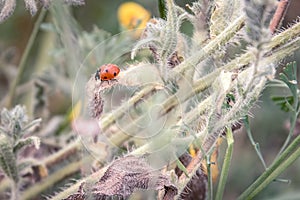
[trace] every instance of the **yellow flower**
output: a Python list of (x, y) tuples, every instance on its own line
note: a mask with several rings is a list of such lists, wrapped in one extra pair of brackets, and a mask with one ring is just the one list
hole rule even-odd
[(82, 106), (82, 102), (80, 101), (78, 101), (75, 105), (70, 112), (68, 116), (68, 120), (71, 122), (78, 118), (80, 114)]
[[(221, 137), (219, 138), (218, 138), (215, 149), (212, 154), (210, 158), (210, 163), (215, 163), (210, 165), (211, 169), (211, 173), (212, 179), (214, 183), (217, 181), (219, 175), (218, 162), (218, 149), (221, 144), (223, 140)], [(197, 151), (200, 151), (197, 148), (196, 149), (192, 143), (189, 148), (189, 152), (192, 157), (195, 157), (197, 153)], [(201, 161), (203, 171), (207, 176), (208, 171), (207, 170), (207, 162), (205, 159)]]
[[(222, 142), (223, 142), (223, 138), (219, 137), (217, 141), (215, 149), (211, 155), (210, 159), (210, 163), (215, 163), (210, 165), (211, 171), (212, 181), (215, 183), (217, 181), (219, 174), (218, 157), (218, 149)], [(207, 161), (203, 159), (202, 164), (205, 175), (206, 174), (208, 173), (207, 168), (207, 164), (206, 166)]]
[(122, 4), (121, 4), (118, 9), (118, 19), (120, 24), (123, 29), (127, 30), (131, 30), (136, 29), (134, 35), (138, 37), (141, 33), (143, 28), (145, 28), (147, 23), (151, 16), (150, 12), (145, 9), (145, 8), (138, 4), (133, 2), (126, 2)]

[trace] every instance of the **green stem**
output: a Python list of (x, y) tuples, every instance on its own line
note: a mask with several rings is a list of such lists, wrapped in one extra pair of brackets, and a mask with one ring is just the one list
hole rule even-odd
[[(293, 117), (292, 115), (291, 123), (291, 127), (288, 135), (278, 154), (277, 157), (282, 153), (290, 141), (291, 138), (294, 133), (294, 130), (296, 125), (298, 113), (296, 111), (292, 112), (295, 113)], [(298, 103), (297, 101), (297, 103), (296, 106)], [(293, 108), (296, 109), (298, 108)]]
[(267, 168), (267, 167), (260, 150), (259, 145), (259, 144), (255, 142), (252, 135), (250, 126), (249, 119), (248, 115), (246, 115), (244, 121), (244, 125), (249, 139), (257, 154), (263, 165), (266, 170)]
[(220, 200), (223, 199), (223, 195), (229, 171), (229, 168), (231, 161), (233, 149), (233, 145), (234, 141), (232, 130), (231, 128), (227, 128), (226, 135), (227, 140), (227, 144), (228, 146), (226, 151), (224, 160), (221, 173), (217, 191), (216, 196), (216, 200)]
[[(298, 136), (287, 148), (272, 164), (257, 180), (248, 187), (248, 189), (241, 194), (238, 199), (251, 199), (251, 197), (253, 197), (260, 191), (264, 188), (272, 181), (282, 172), (294, 161), (300, 156), (300, 146), (299, 148), (300, 140), (300, 136)], [(290, 154), (293, 152), (292, 156)]]
[[(291, 154), (288, 158), (275, 169), (268, 174), (268, 176), (262, 179), (261, 180), (260, 184), (252, 191), (247, 195), (247, 199), (253, 199), (254, 195), (255, 196), (267, 186), (274, 180), (284, 171), (297, 159), (299, 158), (300, 154), (300, 148), (298, 148), (295, 152)], [(242, 195), (239, 199), (244, 199)], [(259, 181), (260, 181), (260, 179), (256, 179)], [(264, 175), (263, 173), (262, 177)]]
[(208, 185), (208, 199), (213, 199), (213, 182), (212, 178), (211, 165), (211, 161), (210, 163), (211, 158), (211, 154), (210, 154), (206, 156), (207, 165), (207, 169)]
[(31, 50), (37, 35), (41, 24), (42, 23), (47, 11), (46, 9), (42, 9), (34, 25), (33, 30), (30, 37), (26, 47), (20, 61), (18, 68), (18, 72), (17, 76), (14, 80), (10, 88), (9, 93), (8, 99), (6, 103), (6, 104), (8, 108), (12, 107), (14, 103), (14, 99), (17, 85), (18, 85), (25, 71), (26, 67), (26, 61), (27, 61), (30, 50)]

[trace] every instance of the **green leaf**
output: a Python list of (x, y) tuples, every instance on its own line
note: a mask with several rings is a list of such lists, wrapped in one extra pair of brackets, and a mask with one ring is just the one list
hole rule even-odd
[(178, 168), (182, 171), (183, 171), (184, 174), (188, 177), (189, 177), (188, 172), (186, 168), (183, 164), (179, 159), (176, 159), (176, 163)]
[(279, 74), (279, 77), (282, 82), (288, 87), (291, 93), (291, 96), (274, 96), (270, 98), (276, 103), (274, 104), (276, 104), (280, 106), (283, 111), (287, 112), (292, 111), (297, 112), (298, 108), (299, 108), (298, 101), (298, 94), (297, 75), (297, 67), (296, 62), (292, 62), (287, 64), (282, 73)]
[(280, 79), (288, 86), (291, 92), (294, 99), (298, 98), (297, 92), (298, 94), (297, 79), (297, 67), (296, 62), (290, 62), (292, 63), (288, 63), (285, 68), (284, 68), (282, 73), (279, 74)]
[(13, 180), (15, 182), (13, 183), (18, 183), (19, 179), (16, 161), (16, 157), (14, 153), (13, 152), (12, 145), (9, 138), (5, 135), (4, 134), (0, 134), (0, 167), (7, 177)]
[(280, 106), (281, 110), (286, 111), (284, 112), (288, 112), (291, 111), (290, 106), (294, 104), (294, 100), (293, 96), (285, 96), (287, 97), (281, 96), (274, 96), (270, 98), (272, 99), (272, 100), (276, 105)]
[(39, 138), (35, 136), (32, 136), (24, 139), (20, 139), (15, 145), (13, 149), (13, 152), (16, 153), (22, 148), (26, 146), (29, 146), (34, 145), (36, 149), (39, 149), (40, 144), (40, 140)]

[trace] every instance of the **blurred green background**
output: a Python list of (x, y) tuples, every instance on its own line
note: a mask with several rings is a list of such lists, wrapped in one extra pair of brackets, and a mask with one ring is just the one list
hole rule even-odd
[[(284, 141), (288, 132), (287, 124), (288, 114), (282, 111), (271, 101), (270, 96), (277, 92), (279, 92), (267, 87), (256, 106), (252, 110), (251, 126), (254, 138), (260, 145), (262, 153), (268, 166), (272, 162)], [(233, 158), (231, 165), (229, 178), (226, 186), (224, 199), (234, 199), (264, 171), (263, 167), (258, 158), (243, 129), (235, 134), (235, 142)], [(16, 66), (19, 62), (32, 30), (34, 21), (37, 17), (31, 17), (28, 11), (24, 9), (23, 2), (19, 2), (13, 15), (6, 21), (0, 25), (0, 53), (8, 50), (11, 52), (6, 59), (10, 60), (11, 66), (0, 66), (2, 68), (10, 68), (11, 73), (15, 74), (17, 70)], [(120, 28), (117, 17), (117, 10), (119, 5), (127, 1), (87, 0), (85, 6), (73, 7), (72, 12), (75, 18), (79, 23), (82, 29), (88, 32), (92, 30), (94, 25), (113, 34), (120, 32)], [(254, 199), (275, 199), (276, 196), (280, 199), (300, 199), (300, 192), (298, 192), (300, 187), (300, 161), (299, 159), (279, 178), (290, 180), (290, 184), (279, 182), (273, 182)], [(299, 16), (300, 8), (300, 1), (294, 0), (288, 11), (284, 26), (288, 26), (288, 24), (295, 20), (295, 16)], [(159, 16), (157, 1), (151, 0), (140, 0), (135, 2), (139, 3), (151, 12), (152, 16)], [(34, 44), (34, 48), (30, 53), (29, 59), (26, 65), (30, 65), (36, 62), (39, 51), (39, 42), (42, 34), (40, 34)], [(8, 83), (10, 82), (5, 75), (0, 73), (0, 99), (2, 100), (8, 89)], [(298, 52), (286, 59), (283, 63), (290, 61), (296, 60), (300, 67), (300, 53)], [(176, 3), (182, 7), (193, 1), (183, 1), (177, 0)], [(225, 146), (225, 141), (220, 149), (220, 163), (223, 157)], [(289, 196), (285, 196), (287, 192)]]

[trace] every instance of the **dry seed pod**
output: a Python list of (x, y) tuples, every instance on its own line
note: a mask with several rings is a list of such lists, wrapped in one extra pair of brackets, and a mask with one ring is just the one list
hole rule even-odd
[(95, 119), (99, 119), (103, 111), (104, 101), (102, 97), (104, 91), (108, 89), (117, 84), (118, 84), (118, 81), (114, 81), (112, 80), (109, 82), (105, 81), (101, 81), (97, 79), (96, 80), (94, 74), (89, 80), (86, 86), (87, 95), (88, 99), (88, 103), (89, 113), (91, 117)]
[[(127, 199), (134, 191), (139, 189), (154, 190), (171, 190), (171, 193), (175, 195), (177, 194), (177, 190), (174, 185), (172, 185), (168, 177), (164, 175), (157, 170), (153, 169), (146, 161), (144, 158), (140, 157), (131, 156), (127, 156), (122, 158), (115, 160), (108, 168), (104, 174), (94, 188), (93, 191), (94, 198), (99, 199), (105, 199), (111, 197), (117, 197), (121, 199)], [(175, 198), (174, 197), (170, 198), (171, 199)]]

